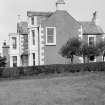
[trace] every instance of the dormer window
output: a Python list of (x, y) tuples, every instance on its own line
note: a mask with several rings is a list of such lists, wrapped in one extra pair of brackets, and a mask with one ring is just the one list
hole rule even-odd
[(31, 24), (34, 25), (34, 16), (32, 16), (31, 19)]
[(49, 45), (56, 45), (56, 27), (46, 27), (46, 44)]

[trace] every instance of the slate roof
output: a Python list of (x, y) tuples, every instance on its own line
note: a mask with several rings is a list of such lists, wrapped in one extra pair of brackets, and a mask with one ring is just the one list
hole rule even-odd
[(17, 32), (22, 35), (28, 34), (28, 23), (26, 21), (22, 21), (22, 22), (17, 23)]
[(48, 16), (52, 15), (53, 12), (37, 12), (31, 11), (27, 11), (27, 16), (31, 17), (32, 16)]
[[(78, 23), (82, 25), (83, 29), (83, 35), (100, 35), (104, 34), (104, 32), (101, 27), (97, 25), (92, 21), (82, 21), (78, 22), (77, 20)], [(61, 12), (62, 12), (64, 15), (66, 11), (62, 11), (48, 12), (40, 12), (28, 11), (27, 14), (27, 16), (31, 17), (32, 16), (43, 16), (48, 17), (44, 22), (44, 23), (48, 21), (50, 17), (51, 18), (54, 14)], [(64, 2), (62, 0), (57, 0), (61, 2), (61, 1)], [(70, 14), (69, 15), (73, 18)], [(76, 21), (75, 18), (74, 20)], [(67, 20), (66, 19), (66, 21), (67, 21)]]
[(104, 34), (104, 32), (101, 27), (95, 24), (94, 22), (90, 21), (83, 21), (81, 22), (80, 22), (83, 28), (83, 35), (100, 35)]

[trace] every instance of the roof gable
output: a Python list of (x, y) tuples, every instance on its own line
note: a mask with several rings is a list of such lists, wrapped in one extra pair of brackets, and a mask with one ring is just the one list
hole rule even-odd
[(48, 17), (45, 21), (43, 21), (42, 25), (48, 25), (46, 24), (52, 21), (53, 24), (55, 24), (59, 22), (63, 22), (69, 24), (71, 24), (75, 26), (77, 25), (77, 26), (81, 24), (71, 16), (67, 11), (64, 10), (60, 11), (62, 10), (59, 10), (55, 11), (50, 17), (49, 15), (49, 19)]
[(97, 25), (93, 22), (91, 21), (83, 21), (81, 22), (80, 22), (83, 28), (83, 35), (99, 35), (104, 34), (104, 32), (101, 27)]

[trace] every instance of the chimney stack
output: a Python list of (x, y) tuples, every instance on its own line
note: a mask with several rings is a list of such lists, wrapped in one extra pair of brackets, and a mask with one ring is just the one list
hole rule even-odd
[(56, 10), (65, 10), (65, 4), (66, 4), (64, 0), (57, 0), (56, 5)]
[(99, 25), (99, 20), (97, 14), (98, 14), (96, 10), (95, 12), (93, 12), (92, 22), (93, 22), (97, 25)]

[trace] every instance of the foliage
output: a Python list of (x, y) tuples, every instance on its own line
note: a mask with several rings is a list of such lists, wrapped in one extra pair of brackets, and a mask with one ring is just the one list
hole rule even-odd
[[(78, 64), (72, 64), (74, 65), (70, 64), (61, 64), (51, 65), (37, 66), (27, 67), (23, 67), (7, 68), (0, 68), (0, 71), (2, 71), (0, 77), (5, 78), (12, 78), (16, 79), (21, 77), (32, 76), (38, 77), (39, 73), (40, 74), (46, 77), (46, 76), (51, 74), (54, 75), (52, 74), (71, 73), (84, 72), (88, 72), (86, 71), (91, 72), (91, 71), (94, 72), (92, 71), (96, 72), (96, 71), (98, 72), (105, 71), (105, 63), (103, 62), (94, 62), (96, 63), (92, 63)], [(21, 75), (21, 71), (23, 72)]]
[(0, 67), (5, 67), (6, 65), (6, 57), (1, 57), (0, 55)]
[(100, 55), (104, 56), (103, 57), (103, 61), (104, 61), (105, 53), (105, 41), (99, 41), (101, 42), (97, 43), (98, 53), (99, 51)]
[(73, 39), (69, 39), (65, 45), (64, 44), (60, 50), (60, 53), (63, 57), (68, 58), (72, 59), (71, 60), (71, 63), (73, 63), (74, 56), (74, 54), (75, 56), (78, 51), (81, 44), (81, 42), (77, 39), (79, 38), (71, 38)]
[(104, 61), (105, 51), (105, 42), (103, 41), (100, 42), (93, 46), (89, 46), (88, 43), (84, 42), (83, 41), (78, 39), (79, 38), (71, 38), (73, 39), (69, 39), (66, 44), (64, 44), (60, 50), (60, 54), (64, 57), (66, 58), (70, 58), (71, 59), (71, 63), (73, 63), (74, 55), (76, 56), (80, 56), (84, 58), (83, 59), (84, 63), (85, 63), (87, 57), (87, 62), (89, 62), (89, 59), (93, 60), (95, 56), (96, 57), (100, 55), (103, 55), (103, 59)]
[[(78, 55), (78, 56), (82, 56), (85, 64), (85, 59), (87, 56), (87, 60), (88, 59), (92, 56), (99, 56), (100, 54), (99, 50), (97, 46), (90, 46), (86, 43), (82, 42), (78, 52), (79, 52)], [(88, 61), (89, 61), (90, 60), (88, 60)]]

